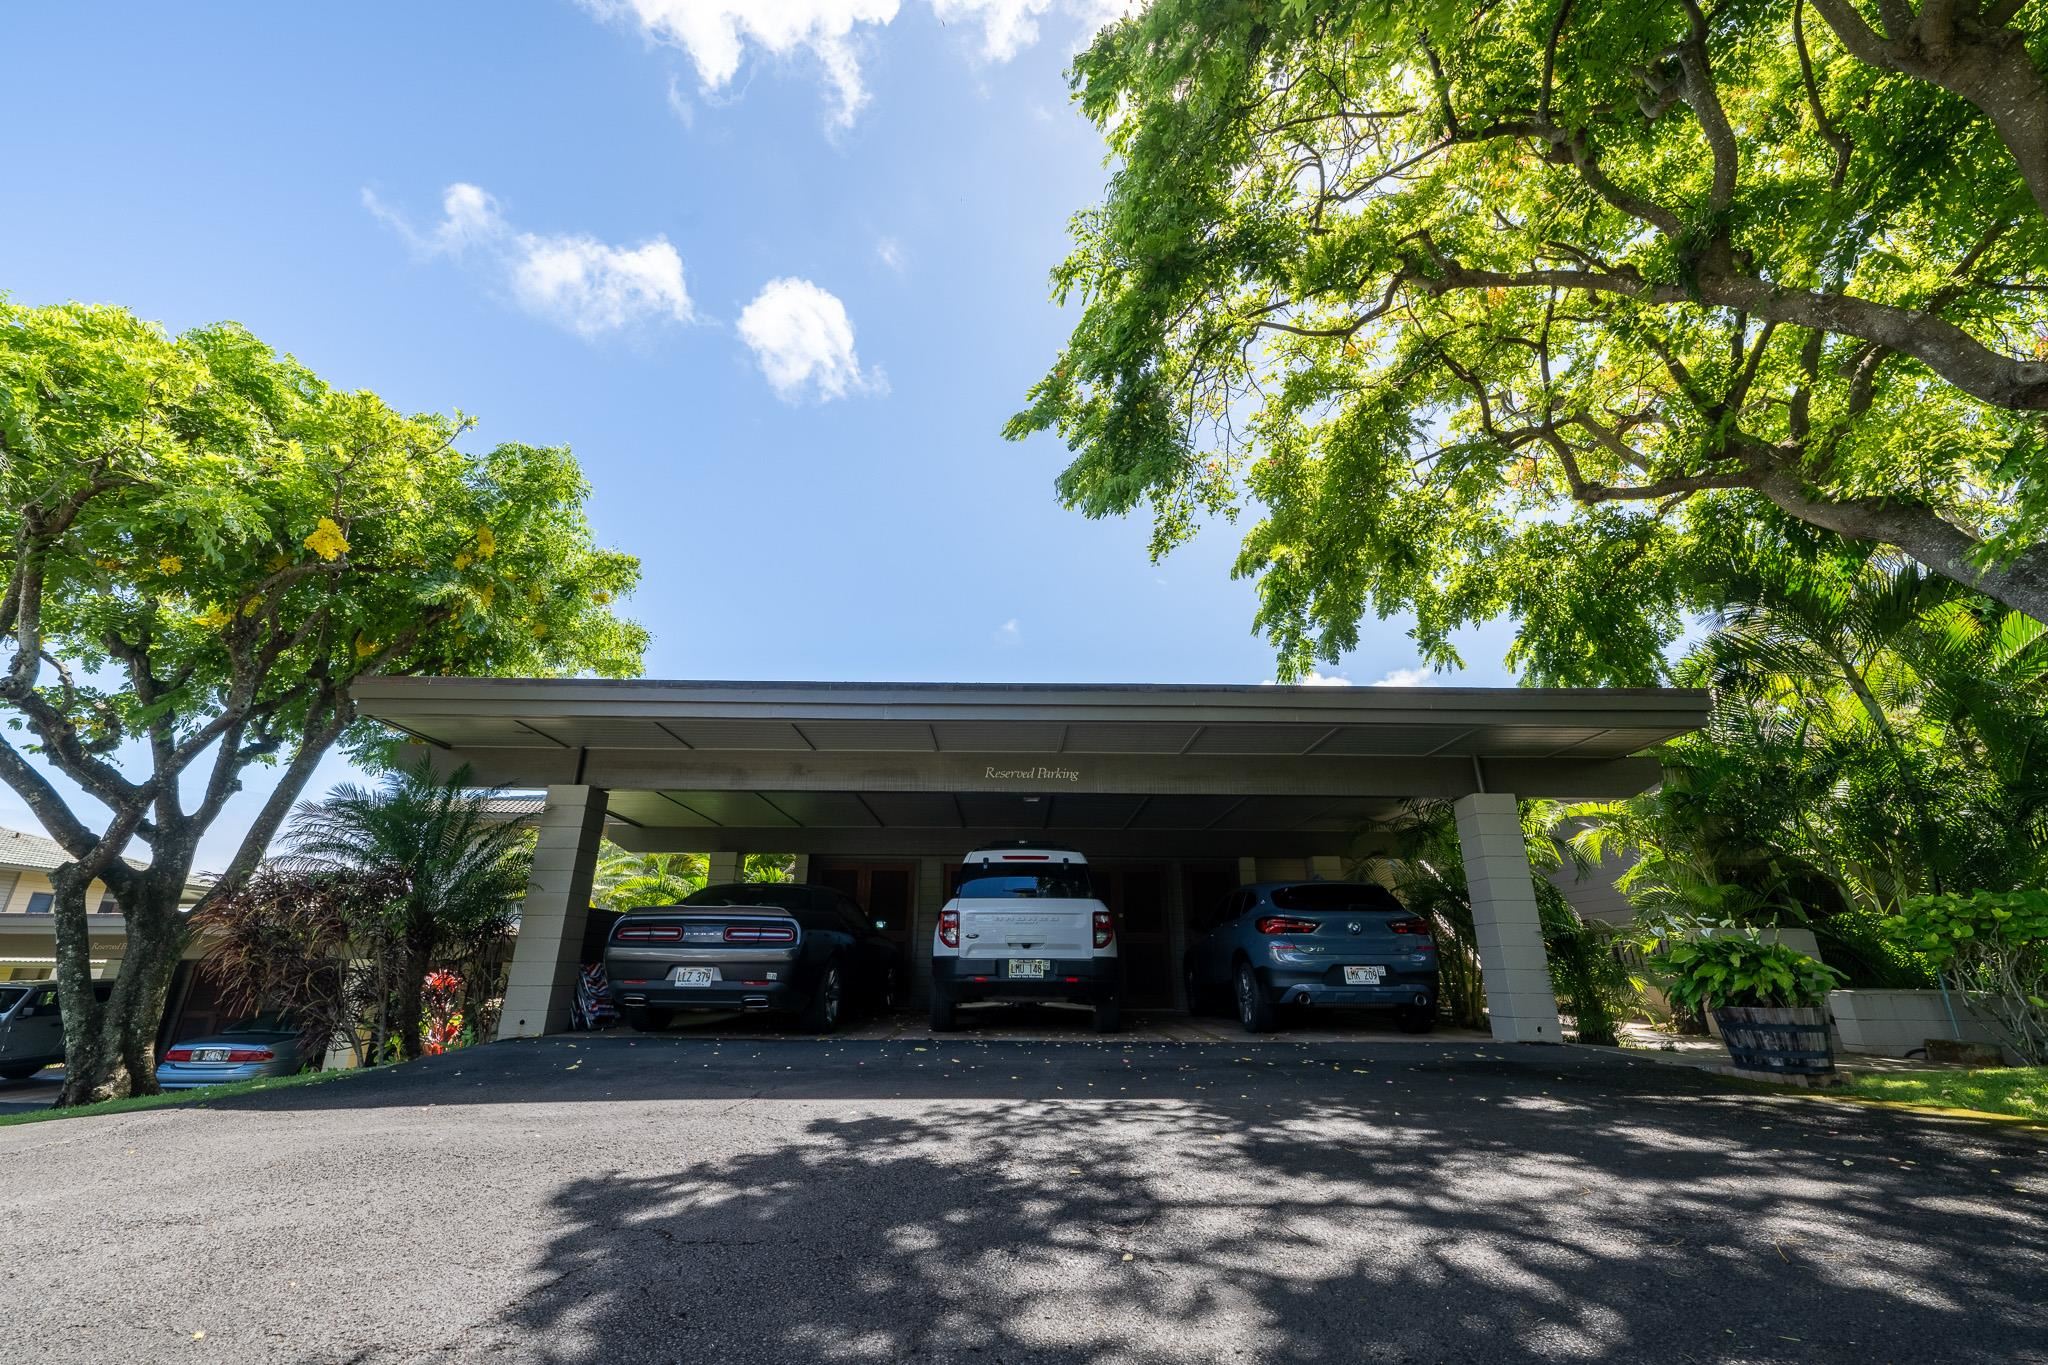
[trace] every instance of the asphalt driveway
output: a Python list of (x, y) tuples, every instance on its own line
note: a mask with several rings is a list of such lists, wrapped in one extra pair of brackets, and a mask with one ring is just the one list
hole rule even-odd
[(371, 1075), (191, 1108), (0, 1129), (0, 1175), (13, 1231), (0, 1251), (1, 1359), (46, 1361), (943, 1362), (1989, 1362), (2048, 1361), (2048, 1146), (2038, 1132), (1801, 1099), (1730, 1094), (1700, 1074), (1592, 1050), (1451, 1044), (1191, 1044), (741, 1040), (621, 1037), (498, 1045)]

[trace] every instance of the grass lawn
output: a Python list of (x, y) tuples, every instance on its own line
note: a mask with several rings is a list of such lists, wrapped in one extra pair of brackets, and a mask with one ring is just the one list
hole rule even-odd
[(1859, 1097), (1927, 1106), (1969, 1109), (2012, 1115), (2048, 1123), (2048, 1067), (1994, 1068), (1974, 1070), (1933, 1070), (1857, 1075), (1845, 1093)]
[(154, 1109), (302, 1085), (322, 1083), (358, 1074), (355, 1070), (336, 1070), (263, 1078), (195, 1089), (113, 1100), (93, 1105), (62, 1109), (47, 1109), (0, 1115), (0, 1127), (22, 1124)]

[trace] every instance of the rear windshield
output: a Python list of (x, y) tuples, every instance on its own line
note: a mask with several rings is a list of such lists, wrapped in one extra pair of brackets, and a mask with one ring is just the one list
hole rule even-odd
[(689, 896), (681, 904), (686, 907), (772, 907), (786, 910), (809, 909), (816, 903), (815, 892), (807, 886), (792, 884), (748, 883), (708, 887)]
[(1274, 888), (1270, 896), (1271, 904), (1277, 909), (1288, 911), (1330, 911), (1334, 912), (1375, 911), (1402, 912), (1403, 908), (1389, 891), (1375, 884), (1311, 883)]
[(28, 993), (25, 988), (0, 988), (0, 1015), (4, 1015)]
[(1086, 865), (1061, 864), (1032, 868), (1019, 864), (972, 864), (962, 868), (956, 878), (955, 897), (974, 899), (1090, 899), (1093, 895)]

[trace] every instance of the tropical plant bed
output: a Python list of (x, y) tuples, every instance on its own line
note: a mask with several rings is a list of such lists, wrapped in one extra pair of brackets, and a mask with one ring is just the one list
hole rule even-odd
[(364, 1073), (358, 1070), (303, 1071), (292, 1076), (274, 1076), (195, 1089), (129, 1097), (69, 1108), (50, 1108), (0, 1115), (0, 1127), (48, 1121), (108, 1115), (197, 1103), (298, 1086), (326, 1082)]

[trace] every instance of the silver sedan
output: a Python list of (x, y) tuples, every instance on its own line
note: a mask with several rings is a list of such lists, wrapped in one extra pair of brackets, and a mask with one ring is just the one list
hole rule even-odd
[(232, 1026), (215, 1035), (180, 1041), (166, 1050), (156, 1072), (157, 1083), (162, 1090), (189, 1089), (263, 1077), (295, 1074), (307, 1064), (301, 1052), (300, 1035), (263, 1020)]

